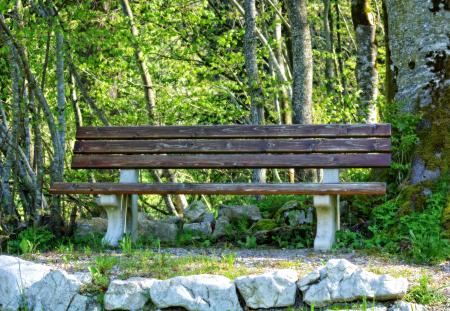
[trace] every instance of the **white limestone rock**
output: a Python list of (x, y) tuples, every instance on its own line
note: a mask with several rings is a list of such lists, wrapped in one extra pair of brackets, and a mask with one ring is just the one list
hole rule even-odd
[(377, 275), (373, 273), (365, 271), (355, 265), (344, 259), (331, 259), (324, 268), (314, 271), (298, 282), (297, 285), (303, 293), (304, 301), (310, 305), (314, 304), (317, 307), (322, 307), (335, 302), (349, 302), (364, 298), (370, 300), (374, 299), (378, 301), (401, 299), (406, 293), (408, 286), (408, 281), (403, 278), (394, 278), (388, 275)]
[(217, 311), (230, 310), (237, 311), (242, 310), (237, 297), (236, 288), (233, 282), (224, 276), (208, 275), (195, 275), (191, 276), (176, 277), (166, 280), (159, 280), (154, 283), (150, 289), (150, 293), (151, 299), (157, 308), (178, 307), (182, 307), (190, 311)]
[(397, 301), (396, 303), (391, 306), (388, 310), (391, 311), (426, 311), (427, 309), (426, 307), (420, 304), (416, 304), (403, 301)]
[(236, 286), (245, 301), (247, 306), (254, 309), (263, 308), (285, 307), (294, 305), (297, 290), (296, 283), (298, 279), (297, 271), (288, 269), (266, 273), (259, 275), (254, 275), (238, 277), (235, 281)]
[(136, 277), (125, 280), (113, 280), (109, 286), (104, 298), (104, 305), (106, 310), (141, 310), (150, 299), (148, 291), (154, 283), (156, 279), (149, 279)]
[(82, 283), (77, 276), (69, 274), (62, 270), (52, 270), (40, 281), (35, 283), (24, 292), (29, 302), (29, 310), (34, 310), (38, 311), (42, 310), (63, 311), (67, 310), (75, 296), (78, 294)]
[(67, 311), (101, 311), (102, 309), (101, 305), (98, 303), (95, 297), (90, 297), (78, 294), (73, 298)]
[(96, 302), (94, 298), (81, 295), (79, 293), (81, 285), (91, 282), (91, 278), (87, 275), (82, 273), (70, 274), (62, 270), (54, 269), (48, 266), (27, 261), (11, 256), (0, 256), (0, 310), (5, 311), (19, 310), (24, 309), (32, 311), (50, 310), (55, 311), (92, 311), (101, 310), (100, 305)]
[(42, 280), (51, 270), (51, 268), (45, 265), (37, 264), (14, 257), (2, 255), (0, 258), (0, 310), (8, 311), (13, 310), (18, 310), (21, 305), (24, 306), (26, 305), (24, 293), (32, 286)]

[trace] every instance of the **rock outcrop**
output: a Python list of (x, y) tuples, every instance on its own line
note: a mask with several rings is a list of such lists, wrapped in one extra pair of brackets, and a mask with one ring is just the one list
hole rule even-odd
[(98, 307), (91, 298), (80, 294), (80, 289), (84, 282), (91, 280), (80, 274), (74, 275), (58, 269), (53, 269), (48, 266), (34, 263), (10, 256), (0, 256), (0, 310), (8, 311), (17, 310), (50, 310), (61, 311), (94, 310)]
[(150, 296), (152, 301), (157, 308), (178, 307), (182, 307), (190, 311), (216, 311), (231, 310), (238, 311), (242, 309), (239, 303), (235, 285), (232, 281), (225, 277), (212, 275), (193, 275), (195, 276), (177, 277), (167, 280), (156, 281), (150, 289)]
[(139, 310), (143, 308), (149, 300), (149, 290), (155, 281), (154, 279), (138, 278), (131, 278), (127, 280), (115, 280), (111, 282), (105, 295), (104, 300), (104, 305), (106, 310)]
[[(297, 271), (288, 269), (269, 272), (259, 275), (240, 276), (233, 281), (223, 276), (213, 275), (202, 275), (182, 276), (164, 280), (135, 277), (125, 280), (112, 280), (105, 294), (103, 307), (94, 294), (84, 289), (93, 281), (91, 275), (81, 272), (70, 274), (63, 270), (52, 268), (46, 265), (38, 264), (10, 256), (0, 256), (0, 311), (16, 311), (21, 310), (40, 311), (44, 310), (61, 311), (137, 310), (181, 309), (191, 311), (256, 310), (290, 307), (295, 305), (297, 297), (309, 305), (330, 310), (334, 310), (335, 303), (360, 302), (364, 300), (370, 303), (370, 310), (383, 311), (426, 311), (425, 306), (400, 301), (384, 303), (382, 301), (400, 299), (405, 295), (408, 285), (407, 279), (395, 278), (388, 275), (377, 275), (362, 269), (343, 259), (332, 259), (321, 269), (315, 270), (298, 281)], [(304, 295), (299, 295), (299, 288)], [(237, 298), (239, 293), (242, 299)]]
[(297, 271), (287, 269), (258, 275), (254, 275), (238, 277), (235, 282), (237, 288), (244, 299), (247, 306), (253, 309), (294, 306), (297, 289), (296, 284), (298, 277)]
[(298, 282), (298, 287), (302, 291), (304, 300), (307, 304), (322, 307), (337, 302), (348, 302), (362, 299), (382, 301), (400, 299), (405, 295), (408, 287), (408, 281), (403, 278), (394, 278), (388, 275), (378, 275), (364, 270), (344, 259), (333, 259), (328, 262), (324, 268), (312, 272)]
[(225, 217), (230, 220), (239, 220), (245, 218), (249, 219), (250, 221), (255, 222), (262, 218), (260, 211), (258, 207), (253, 205), (233, 206), (222, 205), (219, 210), (218, 215), (220, 217)]

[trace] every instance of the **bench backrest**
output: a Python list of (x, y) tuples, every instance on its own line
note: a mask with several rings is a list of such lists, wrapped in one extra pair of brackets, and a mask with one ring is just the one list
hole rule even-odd
[(102, 127), (80, 127), (77, 131), (72, 168), (96, 168), (100, 169), (121, 168), (292, 168), (355, 168), (388, 167), (391, 161), (390, 146), (391, 128), (389, 124), (354, 124), (352, 125), (264, 125), (164, 126)]

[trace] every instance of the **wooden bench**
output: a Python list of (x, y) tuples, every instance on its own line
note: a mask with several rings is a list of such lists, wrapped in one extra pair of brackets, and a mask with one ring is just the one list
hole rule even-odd
[[(366, 168), (389, 167), (391, 160), (391, 149), (390, 142), (391, 128), (389, 124), (355, 124), (351, 125), (264, 125), (170, 126), (82, 127), (77, 130), (72, 169), (121, 169), (121, 181), (117, 183), (54, 183), (49, 191), (54, 194), (88, 194), (99, 195), (97, 202), (106, 207), (108, 215), (108, 230), (104, 240), (110, 244), (116, 244), (125, 232), (136, 233), (137, 224), (137, 194), (215, 194), (258, 195), (281, 194), (313, 194), (317, 217), (317, 231), (314, 246), (315, 250), (329, 250), (334, 242), (335, 232), (339, 225), (339, 195), (380, 195), (386, 193), (386, 184), (381, 182), (358, 183), (339, 183), (339, 168)], [(178, 183), (150, 184), (138, 183), (137, 169), (160, 169), (163, 168), (210, 168), (324, 168), (322, 183), (282, 183), (272, 184), (239, 183), (217, 184), (213, 183), (191, 184)]]

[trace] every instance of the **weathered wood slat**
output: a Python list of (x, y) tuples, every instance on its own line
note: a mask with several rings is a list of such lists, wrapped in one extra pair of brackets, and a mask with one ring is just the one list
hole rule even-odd
[(211, 154), (207, 155), (203, 154), (191, 155), (150, 155), (146, 154), (132, 155), (102, 154), (103, 155), (83, 154), (75, 154), (73, 158), (72, 168), (88, 168), (109, 169), (128, 168), (132, 169), (147, 168), (259, 168), (288, 168), (292, 167), (315, 168), (345, 168), (386, 167), (390, 165), (391, 159), (391, 154), (377, 153), (375, 154), (264, 154)]
[(285, 138), (298, 138), (331, 137), (341, 138), (350, 137), (389, 137), (391, 134), (391, 128), (390, 124), (333, 124), (331, 125), (223, 125), (174, 126), (128, 126), (106, 127), (80, 127), (77, 131), (77, 139), (81, 140), (98, 139), (165, 139), (188, 138), (268, 138), (272, 137)]
[(226, 195), (230, 194), (243, 195), (262, 195), (299, 194), (322, 195), (378, 195), (386, 193), (386, 187), (385, 183), (372, 182), (374, 183), (342, 183), (330, 184), (310, 183), (280, 184), (251, 184), (247, 183), (227, 184), (179, 184), (169, 183), (165, 184), (119, 183), (54, 183), (49, 191), (54, 194), (160, 194), (217, 194)]
[(74, 148), (74, 153), (122, 154), (135, 154), (176, 153), (317, 153), (321, 152), (326, 153), (378, 152), (388, 152), (391, 150), (390, 139), (386, 138), (354, 138), (350, 139), (249, 139), (207, 140), (203, 139), (189, 140), (98, 140), (76, 141)]

